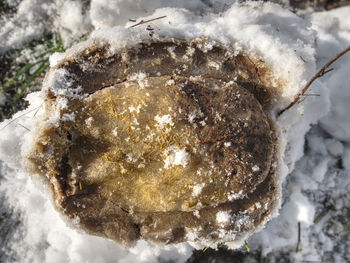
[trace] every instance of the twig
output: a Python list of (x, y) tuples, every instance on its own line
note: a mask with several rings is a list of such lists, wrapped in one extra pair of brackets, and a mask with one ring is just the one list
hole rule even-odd
[(157, 20), (161, 19), (166, 17), (167, 16), (162, 16), (160, 17), (159, 17), (147, 20), (146, 21), (142, 20), (138, 23), (129, 27), (130, 28), (136, 27), (136, 26), (151, 22)]
[(37, 110), (34, 114), (33, 117), (35, 117), (39, 111), (42, 105), (41, 103), (40, 108), (39, 106)]
[(301, 234), (301, 224), (299, 220), (298, 225), (298, 237), (297, 241), (296, 252), (300, 251)]
[(305, 94), (301, 95), (306, 97), (309, 96), (320, 96), (320, 94)]
[(316, 73), (309, 81), (305, 86), (303, 89), (289, 105), (280, 111), (277, 115), (279, 116), (287, 110), (291, 108), (291, 107), (295, 105), (308, 89), (311, 85), (316, 79), (321, 77), (327, 73), (333, 70), (333, 68), (329, 69), (327, 68), (346, 53), (350, 51), (350, 46), (348, 46), (348, 47), (334, 57)]
[(315, 217), (314, 222), (315, 224), (319, 222), (328, 212), (330, 210), (325, 210), (321, 212)]
[(345, 6), (350, 5), (350, 1), (346, 1), (340, 2), (340, 1), (332, 3), (330, 0), (331, 3), (325, 4), (325, 8), (326, 10), (330, 10), (336, 8), (342, 7)]

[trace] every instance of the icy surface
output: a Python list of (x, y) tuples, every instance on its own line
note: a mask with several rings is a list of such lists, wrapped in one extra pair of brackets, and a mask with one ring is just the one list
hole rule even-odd
[[(186, 39), (207, 36), (226, 45), (248, 52), (264, 60), (285, 83), (280, 102), (276, 102), (276, 106), (286, 105), (314, 73), (334, 55), (350, 44), (349, 7), (327, 12), (315, 13), (303, 19), (276, 5), (252, 3), (222, 9), (224, 1), (210, 9), (200, 1), (180, 1), (171, 3), (171, 7), (185, 7), (189, 10), (172, 8), (154, 9), (170, 6), (164, 1), (137, 1), (115, 0), (91, 1), (91, 8), (84, 13), (82, 4), (75, 1), (61, 1), (23, 0), (19, 6), (17, 14), (12, 18), (0, 19), (0, 54), (13, 46), (18, 46), (33, 38), (41, 36), (46, 26), (57, 27), (67, 42), (94, 27), (103, 29), (92, 33), (92, 41), (111, 41), (114, 49), (129, 43), (133, 44), (150, 38), (145, 25), (130, 29), (123, 27), (109, 28), (118, 25), (133, 25), (128, 19), (144, 16), (144, 20), (166, 15), (168, 17), (149, 24), (155, 29), (154, 38), (161, 39), (180, 36)], [(273, 251), (290, 249), (295, 251), (298, 237), (297, 222), (301, 223), (302, 250), (291, 255), (296, 260), (347, 262), (349, 241), (344, 234), (349, 226), (333, 219), (341, 216), (340, 211), (349, 207), (350, 175), (350, 116), (349, 111), (350, 55), (343, 57), (335, 66), (335, 70), (316, 82), (308, 93), (318, 93), (320, 97), (310, 97), (281, 116), (278, 123), (281, 130), (282, 146), (285, 150), (281, 174), (287, 177), (284, 186), (284, 202), (279, 216), (271, 221), (264, 230), (254, 235), (249, 241), (250, 249), (261, 248), (264, 256)], [(44, 113), (41, 108), (42, 100), (40, 92), (28, 95), (29, 108), (15, 115), (13, 123), (8, 120), (1, 123), (0, 137), (1, 182), (0, 191), (6, 196), (8, 204), (21, 215), (22, 227), (17, 229), (6, 250), (0, 251), (5, 255), (16, 254), (17, 262), (112, 262), (157, 262), (159, 258), (183, 262), (190, 256), (192, 248), (188, 244), (160, 247), (141, 240), (132, 249), (124, 250), (110, 241), (81, 233), (69, 227), (58, 215), (40, 184), (21, 171), (22, 163), (21, 157), (27, 152), (32, 135), (27, 129), (34, 130), (34, 121)], [(320, 126), (329, 134), (324, 133), (318, 125), (307, 137), (308, 151), (304, 151), (305, 134), (312, 124), (316, 124), (321, 116)], [(52, 83), (58, 93), (65, 92), (66, 81), (61, 71), (61, 82)], [(57, 54), (50, 59), (51, 66), (56, 65), (63, 56)], [(324, 211), (324, 199), (331, 200), (325, 215), (320, 217)], [(217, 216), (218, 222), (229, 220), (223, 212)], [(179, 157), (179, 164), (185, 164), (184, 154)], [(207, 15), (197, 16), (203, 11), (215, 11)], [(52, 123), (56, 123), (58, 116), (53, 115)], [(57, 14), (51, 24), (46, 22)], [(79, 91), (75, 91), (71, 96), (79, 96)], [(81, 49), (91, 42), (80, 44)], [(219, 9), (228, 11), (218, 15)], [(69, 55), (77, 51), (79, 47), (70, 51)], [(194, 195), (200, 190), (194, 188)], [(340, 160), (344, 169), (338, 165)]]

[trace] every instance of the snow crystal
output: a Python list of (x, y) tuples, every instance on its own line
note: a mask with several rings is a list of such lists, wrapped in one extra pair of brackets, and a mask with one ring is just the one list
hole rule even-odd
[(52, 54), (49, 59), (50, 67), (52, 67), (56, 66), (59, 62), (64, 56), (63, 53), (60, 53), (56, 52)]
[(259, 166), (255, 165), (252, 167), (253, 172), (256, 172), (260, 170)]
[(201, 192), (203, 188), (205, 185), (205, 183), (201, 183), (203, 184), (198, 184), (193, 186), (193, 194), (191, 194), (195, 197), (198, 196)]
[(242, 198), (243, 197), (245, 196), (242, 194), (244, 192), (241, 190), (237, 193), (232, 193), (228, 195), (228, 200), (231, 201)]
[(190, 156), (186, 151), (186, 149), (180, 149), (174, 146), (169, 146), (165, 151), (166, 155), (167, 155), (165, 159), (164, 160), (164, 168), (167, 169), (171, 167), (176, 165), (180, 165), (184, 167), (186, 167), (189, 161), (190, 157)]
[(169, 85), (174, 85), (175, 83), (176, 82), (172, 79), (171, 79), (165, 82), (167, 83), (164, 84), (171, 86)]
[(115, 136), (119, 135), (118, 134), (118, 131), (117, 126), (116, 128), (112, 130), (112, 134)]
[(135, 112), (138, 114), (139, 112), (140, 114), (140, 110), (142, 106), (140, 103), (136, 108), (133, 106), (128, 107), (128, 108), (130, 112), (130, 113)]
[(226, 148), (231, 146), (231, 142), (224, 142), (224, 145)]
[(230, 222), (231, 218), (231, 216), (229, 212), (227, 211), (219, 211), (218, 213), (217, 211), (216, 218), (216, 222), (219, 224), (228, 224)]
[(197, 218), (200, 218), (200, 215), (198, 210), (194, 210), (193, 213)]
[(75, 115), (76, 114), (72, 113), (69, 114), (66, 113), (62, 115), (61, 120), (64, 121), (69, 121), (74, 122), (75, 120)]
[(167, 115), (163, 115), (163, 116), (156, 115), (154, 119), (157, 121), (161, 129), (165, 127), (167, 125), (173, 126), (174, 124), (172, 120), (172, 118), (168, 113)]
[(92, 118), (94, 117), (90, 117), (85, 120), (85, 124), (86, 124), (88, 128), (90, 128), (94, 119)]

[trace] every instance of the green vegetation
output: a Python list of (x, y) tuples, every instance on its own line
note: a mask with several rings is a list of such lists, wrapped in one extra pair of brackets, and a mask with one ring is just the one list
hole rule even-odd
[(219, 243), (217, 246), (218, 249), (228, 249), (227, 245), (224, 243)]
[(11, 116), (26, 105), (22, 98), (29, 92), (37, 89), (41, 84), (42, 79), (49, 67), (49, 56), (55, 52), (65, 52), (61, 37), (56, 33), (44, 36), (41, 40), (34, 40), (21, 49), (14, 49), (1, 56), (0, 57), (0, 63), (2, 67), (0, 71), (0, 92), (5, 96), (6, 100), (5, 104), (0, 106), (0, 121)]
[(250, 249), (248, 245), (248, 242), (245, 240), (244, 242), (246, 250), (249, 254), (250, 250)]
[(7, 13), (9, 13), (7, 12), (11, 9), (10, 8), (5, 0), (0, 0), (0, 14)]

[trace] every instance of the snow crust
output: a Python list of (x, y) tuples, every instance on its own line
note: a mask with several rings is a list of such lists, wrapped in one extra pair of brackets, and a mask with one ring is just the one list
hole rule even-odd
[[(350, 99), (350, 94), (349, 90), (350, 86), (350, 76), (349, 72), (350, 60), (350, 56), (347, 54), (338, 61), (333, 67), (335, 71), (324, 80), (325, 85), (329, 86), (331, 105), (330, 112), (321, 120), (321, 124), (324, 129), (338, 139), (343, 141), (350, 142), (350, 116), (348, 113), (348, 106)], [(307, 18), (313, 23), (313, 28), (318, 31), (318, 53), (323, 54), (321, 55), (318, 63), (318, 67), (322, 67), (326, 63), (329, 58), (334, 56), (349, 45), (350, 37), (350, 23), (347, 17), (350, 12), (350, 7), (343, 7), (330, 12), (323, 12), (312, 14)]]
[[(277, 5), (270, 3), (265, 4), (250, 2), (244, 4), (233, 4), (228, 10), (221, 14), (209, 13), (204, 16), (199, 16), (187, 9), (169, 8), (157, 8), (154, 13), (141, 19), (145, 20), (165, 16), (164, 18), (147, 24), (153, 28), (153, 36), (151, 38), (145, 24), (130, 29), (129, 27), (136, 23), (128, 22), (125, 27), (105, 27), (92, 33), (90, 40), (75, 46), (66, 52), (65, 57), (70, 57), (91, 44), (100, 45), (108, 42), (111, 46), (111, 53), (127, 45), (136, 45), (141, 42), (148, 42), (152, 40), (159, 40), (176, 38), (188, 40), (207, 37), (212, 41), (216, 41), (229, 48), (233, 47), (236, 52), (243, 51), (266, 62), (273, 70), (276, 76), (283, 80), (285, 86), (282, 91), (282, 97), (288, 101), (299, 91), (301, 86), (306, 83), (308, 76), (315, 71), (315, 51), (314, 47), (315, 31), (310, 29), (311, 25), (304, 20)], [(277, 79), (273, 79), (272, 84), (278, 86)], [(209, 49), (213, 45), (209, 44), (202, 49)], [(281, 22), (281, 15), (288, 23)], [(287, 67), (285, 61), (289, 61)], [(255, 41), (251, 40), (253, 35)], [(276, 107), (280, 105), (276, 102)], [(282, 98), (281, 103), (285, 102)]]
[[(166, 18), (149, 23), (154, 29), (153, 39), (183, 38), (189, 40), (204, 36), (238, 51), (243, 51), (263, 60), (273, 69), (274, 74), (285, 81), (280, 100), (275, 102), (276, 109), (292, 100), (309, 78), (335, 54), (350, 44), (350, 24), (347, 18), (350, 8), (346, 7), (329, 12), (315, 13), (303, 19), (277, 5), (269, 3), (234, 4), (222, 13), (215, 12), (224, 6), (216, 4), (211, 12), (203, 16), (196, 15), (201, 11), (209, 9), (200, 1), (159, 1), (92, 0), (90, 10), (83, 15), (83, 6), (75, 1), (61, 1), (23, 0), (19, 6), (17, 14), (12, 18), (0, 20), (0, 53), (41, 35), (45, 27), (44, 21), (56, 14), (62, 14), (54, 21), (67, 42), (92, 27), (101, 29), (92, 33), (90, 39), (72, 48), (65, 54), (56, 54), (49, 60), (52, 67), (64, 57), (72, 56), (92, 43), (98, 44), (111, 43), (111, 52), (126, 45), (135, 45), (141, 41), (149, 41), (150, 37), (145, 25), (130, 29), (128, 19), (150, 14), (144, 20), (166, 15)], [(264, 230), (256, 234), (249, 240), (250, 248), (262, 248), (264, 256), (272, 251), (296, 245), (297, 237), (296, 222), (301, 222), (303, 229), (309, 228), (319, 235), (324, 249), (333, 250), (332, 241), (322, 233), (322, 224), (312, 227), (316, 212), (315, 201), (305, 191), (327, 190), (326, 186), (333, 184), (332, 188), (338, 188), (334, 195), (339, 197), (339, 208), (347, 199), (342, 196), (350, 190), (345, 187), (349, 181), (350, 165), (350, 120), (349, 109), (350, 57), (346, 56), (336, 64), (334, 71), (312, 85), (309, 93), (318, 93), (320, 97), (307, 97), (305, 101), (283, 114), (278, 120), (277, 125), (280, 130), (280, 146), (284, 154), (281, 158), (281, 181), (290, 173), (288, 187), (285, 191), (286, 199), (278, 217), (271, 221)], [(18, 229), (10, 245), (20, 256), (20, 262), (110, 262), (116, 259), (120, 262), (158, 262), (159, 258), (182, 262), (190, 255), (192, 248), (187, 244), (167, 246), (157, 246), (141, 240), (131, 249), (123, 250), (112, 242), (101, 238), (87, 235), (71, 228), (64, 222), (53, 208), (46, 191), (37, 180), (32, 180), (22, 169), (22, 157), (28, 152), (36, 121), (42, 117), (42, 93), (28, 94), (29, 108), (16, 114), (11, 120), (5, 120), (0, 127), (8, 126), (0, 130), (0, 172), (3, 178), (0, 190), (6, 197), (8, 202), (22, 217), (23, 227)], [(79, 90), (69, 92), (69, 80), (65, 78), (65, 72), (57, 72), (55, 76), (49, 76), (47, 83), (59, 94), (79, 96)], [(312, 124), (316, 124), (321, 117), (321, 126), (335, 138), (325, 143), (322, 136), (315, 134), (308, 136), (308, 143), (316, 157), (304, 156), (305, 135)], [(322, 260), (316, 249), (318, 239), (308, 237), (305, 229), (303, 233), (304, 249), (298, 256), (303, 260)], [(345, 169), (344, 184), (336, 180), (332, 181), (326, 176), (334, 156), (341, 158)], [(177, 152), (169, 163), (186, 166), (186, 154)], [(218, 223), (224, 223), (229, 219), (221, 212), (217, 216)], [(51, 119), (53, 126), (59, 117), (52, 114)], [(171, 124), (168, 120), (160, 118), (161, 123)], [(201, 190), (194, 188), (194, 195)], [(63, 100), (60, 107), (66, 105)]]

